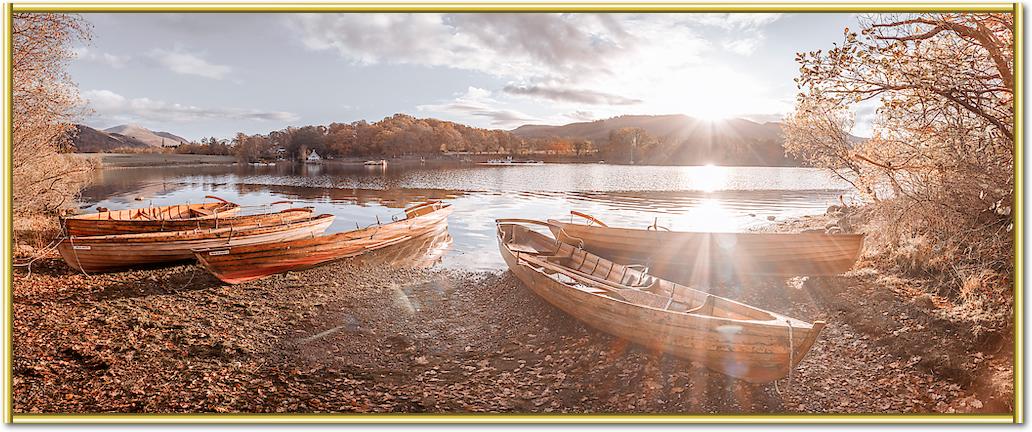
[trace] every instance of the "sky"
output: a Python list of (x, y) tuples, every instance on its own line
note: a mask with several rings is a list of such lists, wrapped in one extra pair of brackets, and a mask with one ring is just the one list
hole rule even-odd
[[(397, 113), (448, 120), (490, 129), (512, 129), (523, 124), (561, 124), (602, 119), (625, 114), (680, 114), (709, 119), (743, 117), (758, 121), (776, 121), (791, 111), (797, 89), (792, 79), (798, 75), (795, 52), (830, 48), (842, 39), (844, 28), (858, 26), (852, 14), (677, 13), (631, 14), (413, 14), (321, 13), (315, 14), (87, 13), (94, 35), (88, 43), (78, 44), (68, 69), (92, 111), (85, 124), (101, 129), (130, 122), (194, 140), (210, 136), (227, 138), (237, 133), (265, 133), (287, 127), (364, 120), (375, 121)], [(867, 133), (872, 109), (858, 113), (856, 135)]]

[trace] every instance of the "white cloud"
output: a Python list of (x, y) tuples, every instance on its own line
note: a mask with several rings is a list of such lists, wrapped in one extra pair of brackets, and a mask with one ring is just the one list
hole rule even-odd
[(344, 57), (358, 64), (391, 63), (446, 67), (478, 71), (497, 76), (564, 76), (572, 74), (592, 74), (608, 72), (600, 60), (614, 57), (634, 43), (615, 17), (605, 14), (344, 14), (299, 14), (291, 17), (291, 23), (300, 33), (304, 46), (314, 50), (335, 50)]
[(563, 116), (567, 118), (578, 122), (593, 121), (597, 119), (597, 118), (592, 112), (579, 110), (574, 112), (563, 114)]
[(643, 102), (638, 99), (627, 98), (622, 96), (608, 93), (591, 90), (570, 88), (554, 88), (546, 86), (540, 86), (534, 85), (526, 86), (508, 85), (503, 88), (504, 92), (515, 95), (520, 95), (545, 99), (563, 102), (571, 102), (592, 105), (599, 105), (603, 104), (614, 105), (633, 105)]
[(145, 98), (129, 98), (108, 90), (90, 90), (82, 93), (82, 97), (88, 101), (90, 106), (95, 112), (95, 117), (112, 122), (141, 122), (146, 121), (169, 122), (189, 122), (203, 120), (249, 120), (287, 122), (299, 121), (298, 115), (288, 112), (233, 108), (206, 108)]
[(511, 109), (500, 108), (501, 102), (491, 97), (492, 93), (488, 90), (470, 86), (465, 93), (459, 94), (452, 100), (438, 104), (418, 105), (417, 110), (424, 112), (443, 114), (468, 118), (480, 117), (490, 120), (491, 125), (499, 127), (511, 127), (532, 121), (538, 121), (533, 116)]
[(764, 27), (780, 19), (780, 14), (714, 14), (692, 13), (647, 14), (459, 14), (304, 14), (292, 17), (290, 22), (308, 49), (333, 51), (355, 64), (406, 64), (467, 70), (505, 79), (509, 84), (483, 96), (472, 89), (452, 100), (421, 106), (420, 110), (461, 116), (465, 119), (489, 118), (492, 125), (510, 125), (518, 119), (534, 117), (510, 108), (519, 105), (519, 98), (533, 98), (546, 103), (553, 114), (542, 114), (538, 119), (558, 121), (573, 118), (562, 113), (590, 112), (595, 119), (627, 113), (644, 114), (682, 113), (701, 116), (731, 116), (746, 108), (749, 112), (778, 113), (790, 108), (772, 95), (772, 89), (759, 85), (759, 77), (726, 66), (722, 59), (730, 55), (750, 55), (764, 42)]
[(130, 56), (121, 56), (105, 52), (97, 52), (86, 47), (79, 47), (72, 50), (72, 51), (76, 58), (80, 60), (103, 63), (114, 68), (123, 68), (130, 59)]
[(737, 54), (744, 55), (749, 55), (755, 52), (764, 39), (763, 35), (757, 35), (757, 36), (738, 39), (724, 42), (723, 46), (726, 49)]
[(213, 79), (223, 79), (233, 70), (230, 66), (214, 64), (202, 58), (178, 48), (173, 50), (155, 49), (151, 50), (148, 54), (151, 58), (155, 59), (158, 63), (172, 71), (180, 74), (195, 75)]
[(728, 30), (743, 30), (754, 29), (772, 23), (782, 17), (782, 14), (772, 13), (698, 13), (696, 14), (685, 14), (688, 20), (701, 24)]

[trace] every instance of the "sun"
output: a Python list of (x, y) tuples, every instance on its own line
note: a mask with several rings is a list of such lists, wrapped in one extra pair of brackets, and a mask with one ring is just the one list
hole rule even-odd
[(729, 111), (716, 108), (698, 111), (693, 117), (711, 123), (726, 121), (734, 117), (733, 113)]

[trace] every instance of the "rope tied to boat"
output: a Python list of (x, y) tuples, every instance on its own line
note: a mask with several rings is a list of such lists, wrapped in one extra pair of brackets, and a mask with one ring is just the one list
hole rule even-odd
[(31, 276), (31, 264), (47, 255), (50, 252), (58, 249), (60, 242), (68, 237), (63, 233), (33, 256), (28, 259), (28, 261), (21, 263), (12, 263), (13, 267), (27, 267), (28, 276)]
[(794, 359), (794, 348), (793, 327), (790, 319), (786, 319), (788, 329), (789, 345), (789, 354), (788, 377), (788, 381), (787, 383), (786, 392), (790, 391), (792, 384), (793, 379)]
[(564, 227), (559, 227), (559, 235), (556, 236), (557, 243), (565, 242), (559, 237), (564, 237), (569, 240), (573, 240), (577, 242), (577, 247), (580, 249), (584, 249), (585, 243), (583, 239), (569, 235), (566, 231)]
[[(788, 328), (789, 346), (788, 378), (786, 386), (786, 393), (790, 391), (793, 379), (794, 359), (794, 352), (793, 329), (791, 321), (792, 320), (786, 319), (786, 323)], [(779, 396), (783, 395), (778, 386), (778, 381), (774, 380), (774, 384), (775, 390)]]
[(68, 239), (72, 247), (73, 256), (75, 257), (78, 269), (82, 272), (84, 276), (89, 276), (82, 266), (78, 256), (77, 250), (74, 243), (74, 236), (70, 236)]

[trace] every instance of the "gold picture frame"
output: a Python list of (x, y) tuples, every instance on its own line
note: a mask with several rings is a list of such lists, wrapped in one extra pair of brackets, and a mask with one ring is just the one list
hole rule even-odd
[(42, 414), (13, 413), (12, 352), (13, 300), (12, 281), (13, 264), (12, 191), (12, 154), (9, 146), (5, 152), (3, 213), (6, 217), (4, 249), (5, 270), (3, 279), (5, 320), (4, 324), (4, 421), (10, 423), (391, 423), (782, 423), (1023, 423), (1023, 235), (1024, 231), (1023, 186), (1023, 28), (1022, 5), (1016, 2), (989, 2), (938, 3), (916, 2), (892, 3), (857, 2), (839, 3), (672, 3), (658, 2), (636, 3), (623, 2), (489, 3), (448, 2), (432, 3), (270, 3), (260, 2), (247, 4), (227, 3), (91, 3), (14, 2), (6, 5), (4, 40), (6, 51), (4, 70), (6, 88), (4, 132), (5, 141), (10, 143), (12, 126), (12, 85), (11, 26), (15, 12), (148, 12), (259, 12), (278, 13), (301, 12), (736, 12), (1001, 12), (1014, 14), (1015, 134), (1015, 210), (1014, 345), (1014, 412), (1010, 414), (721, 414), (714, 415), (646, 414), (289, 414), (254, 414), (238, 413), (216, 414)]

